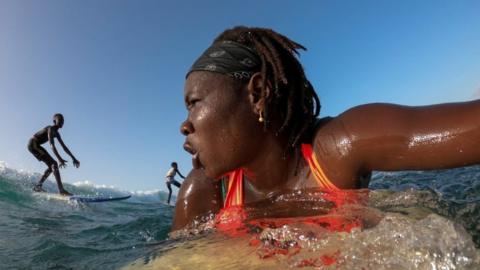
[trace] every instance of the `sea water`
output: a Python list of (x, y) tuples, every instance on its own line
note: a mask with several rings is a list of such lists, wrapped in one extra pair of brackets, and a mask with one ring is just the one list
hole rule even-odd
[[(31, 191), (33, 185), (42, 175), (11, 169), (0, 162), (0, 269), (116, 269), (149, 252), (152, 247), (159, 245), (167, 238), (173, 214), (173, 207), (165, 205), (166, 194), (157, 190), (146, 192), (123, 191), (112, 187), (98, 186), (88, 182), (81, 182), (73, 184), (65, 183), (66, 189), (75, 194), (115, 196), (132, 195), (127, 201), (83, 204), (72, 201), (58, 200), (56, 196), (50, 196)], [(43, 187), (50, 192), (57, 192), (55, 182), (47, 181)], [(159, 178), (159, 184), (163, 183)]]
[[(266, 228), (241, 237), (231, 237), (210, 228), (206, 219), (207, 226), (198, 225), (201, 229), (174, 236), (168, 234), (173, 215), (173, 208), (164, 204), (166, 194), (158, 191), (140, 193), (119, 190), (111, 187), (100, 187), (88, 182), (66, 184), (68, 190), (76, 194), (118, 196), (131, 194), (132, 198), (125, 201), (95, 204), (85, 204), (55, 200), (31, 191), (32, 184), (36, 182), (41, 175), (10, 168), (0, 163), (0, 269), (264, 269), (480, 269), (480, 166), (475, 166), (442, 171), (414, 172), (376, 172), (371, 180), (368, 204), (351, 208), (347, 207), (339, 213), (364, 213), (377, 219), (365, 228), (355, 228), (348, 232), (335, 232), (300, 222), (273, 228)], [(51, 192), (56, 191), (54, 182), (47, 182), (45, 186)]]

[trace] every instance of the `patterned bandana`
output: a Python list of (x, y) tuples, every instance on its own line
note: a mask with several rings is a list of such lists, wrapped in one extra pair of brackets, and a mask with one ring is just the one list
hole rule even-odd
[(195, 62), (187, 73), (186, 78), (192, 71), (207, 71), (216, 72), (228, 75), (234, 78), (244, 80), (249, 79), (256, 72), (260, 70), (261, 66), (261, 60), (257, 53), (252, 49), (236, 42), (228, 41), (223, 41), (212, 44)]

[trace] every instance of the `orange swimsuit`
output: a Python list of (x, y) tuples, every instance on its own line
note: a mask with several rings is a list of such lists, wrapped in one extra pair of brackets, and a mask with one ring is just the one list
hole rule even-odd
[[(339, 191), (340, 189), (335, 186), (326, 176), (318, 162), (312, 148), (311, 144), (302, 144), (301, 148), (303, 156), (308, 163), (311, 170), (314, 176), (318, 183), (320, 188), (326, 191)], [(241, 168), (229, 173), (228, 189), (224, 204), (224, 209), (232, 206), (239, 206), (243, 205), (244, 198), (243, 187), (243, 171)]]
[[(247, 214), (244, 208), (243, 173), (243, 169), (238, 169), (230, 173), (229, 177), (227, 193), (223, 207), (216, 217), (215, 223), (217, 230), (233, 237), (243, 236), (247, 235), (252, 228), (279, 228), (288, 224), (300, 223), (316, 225), (320, 226), (332, 232), (349, 232), (354, 228), (362, 227), (362, 221), (356, 217), (346, 217), (345, 215), (334, 213), (339, 206), (346, 204), (356, 204), (364, 202), (367, 197), (362, 193), (342, 190), (337, 187), (327, 178), (320, 165), (316, 157), (310, 144), (301, 144), (301, 150), (304, 158), (308, 163), (311, 170), (321, 189), (323, 189), (322, 197), (327, 200), (336, 204), (327, 215), (304, 217), (282, 218), (271, 218), (251, 220), (246, 223)], [(286, 248), (283, 244), (279, 243), (278, 247), (269, 242), (269, 247), (264, 247), (260, 246), (257, 253), (261, 258), (265, 259), (277, 254), (285, 255), (289, 257), (295, 255), (300, 251), (301, 247), (297, 244), (291, 248)], [(300, 260), (299, 267), (306, 266), (312, 266), (316, 267), (327, 266), (335, 263), (342, 251), (338, 250), (336, 252), (319, 256)], [(249, 242), (250, 246), (258, 246), (261, 242), (259, 233)]]
[[(221, 231), (228, 232), (229, 235), (239, 235), (244, 233), (245, 225), (244, 221), (247, 216), (243, 208), (244, 202), (243, 177), (243, 169), (238, 169), (228, 174), (229, 178), (227, 192), (225, 199), (224, 206), (216, 218), (216, 227)], [(304, 158), (308, 163), (311, 170), (320, 188), (324, 191), (323, 198), (335, 204), (334, 209), (342, 205), (356, 203), (360, 201), (358, 194), (342, 190), (335, 186), (326, 176), (320, 165), (310, 144), (301, 144), (301, 150)], [(294, 222), (301, 222), (321, 224), (324, 227), (333, 231), (350, 231), (352, 228), (360, 226), (359, 221), (347, 221), (343, 218), (328, 216), (315, 216), (317, 217), (294, 218), (269, 219), (267, 227), (276, 227)], [(259, 223), (258, 221), (249, 221), (250, 224)], [(266, 225), (264, 221), (259, 222)]]

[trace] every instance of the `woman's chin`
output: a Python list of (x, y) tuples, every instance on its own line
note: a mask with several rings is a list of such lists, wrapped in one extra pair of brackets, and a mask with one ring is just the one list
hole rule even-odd
[(217, 180), (220, 178), (222, 178), (220, 177), (222, 176), (217, 173), (211, 170), (207, 167), (204, 167), (203, 170), (204, 170), (204, 174), (209, 178), (211, 178)]
[(219, 180), (229, 172), (223, 170), (219, 170), (215, 168), (212, 168), (208, 166), (204, 166), (203, 168), (205, 176), (207, 176), (207, 177), (215, 180), (215, 181)]

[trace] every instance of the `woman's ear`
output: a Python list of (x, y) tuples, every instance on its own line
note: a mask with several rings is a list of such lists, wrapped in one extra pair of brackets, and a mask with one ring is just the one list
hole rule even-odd
[[(249, 100), (255, 113), (257, 114), (264, 113), (264, 107), (266, 102), (270, 97), (271, 88), (268, 80), (264, 80), (264, 78), (259, 71), (251, 76), (250, 80), (247, 86)], [(264, 90), (264, 84), (267, 84)]]

